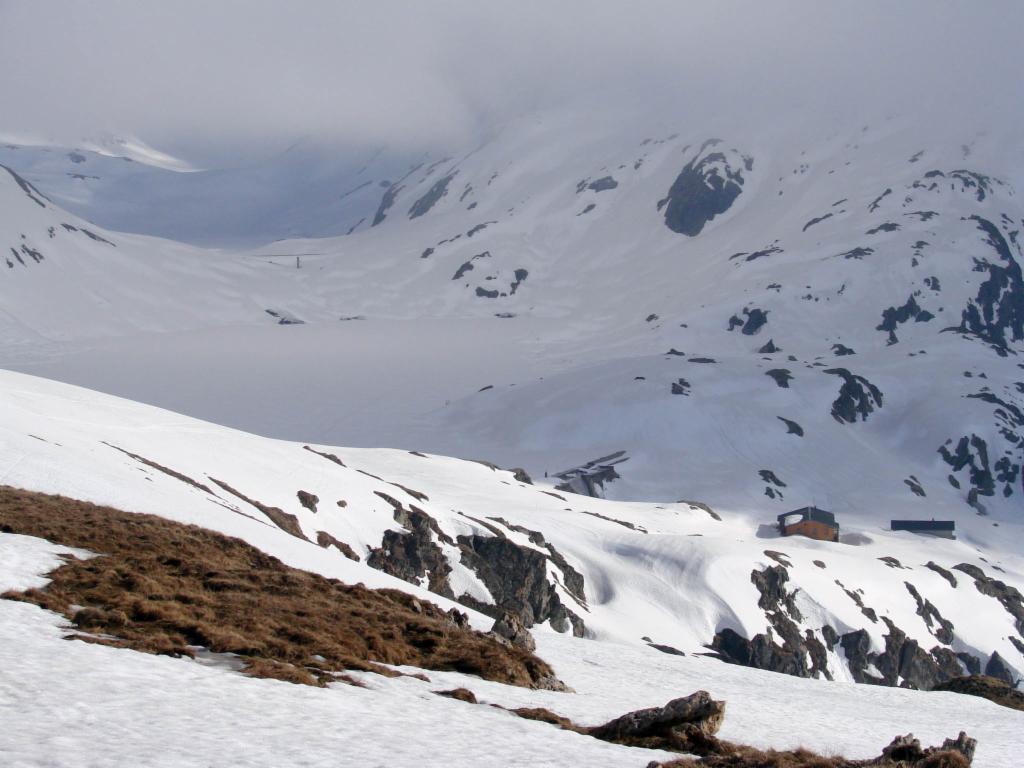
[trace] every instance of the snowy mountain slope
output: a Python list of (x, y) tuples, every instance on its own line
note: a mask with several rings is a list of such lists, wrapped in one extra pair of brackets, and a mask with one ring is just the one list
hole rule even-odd
[[(515, 123), (485, 146), (419, 167), (384, 189), (371, 226), (343, 239), (287, 241), (244, 253), (208, 251), (84, 226), (12, 176), (3, 183), (5, 239), (46, 256), (10, 266), (3, 282), (3, 365), (94, 386), (268, 434), (335, 444), (389, 445), (519, 466), (567, 487), (622, 499), (693, 499), (729, 513), (721, 524), (697, 508), (603, 510), (601, 501), (521, 489), (531, 501), (490, 492), (474, 502), (433, 489), (441, 461), (425, 477), (412, 456), (375, 474), (429, 495), (425, 519), (387, 488), (362, 486), (362, 503), (378, 511), (372, 524), (314, 528), (353, 548), (384, 570), (483, 608), (499, 600), (503, 582), (528, 577), (494, 569), (510, 545), (528, 548), (534, 596), (516, 606), (529, 622), (629, 639), (645, 636), (692, 651), (711, 643), (733, 660), (777, 670), (928, 686), (972, 658), (983, 668), (994, 653), (1020, 671), (1018, 619), (975, 584), (1017, 606), (981, 557), (1018, 572), (1023, 410), (1020, 206), (999, 162), (1017, 146), (986, 136), (969, 143), (923, 142), (919, 133), (892, 123), (812, 142), (769, 135), (733, 143), (670, 135), (652, 140), (554, 119)], [(327, 499), (344, 489), (277, 486), (268, 468), (243, 488), (225, 477), (220, 458), (161, 460), (150, 444), (109, 442), (195, 478), (226, 503), (294, 510), (299, 489)], [(776, 515), (814, 501), (836, 512), (847, 543), (872, 539), (859, 548), (767, 540)], [(959, 542), (950, 543), (885, 532), (893, 518), (956, 520)], [(586, 515), (575, 525), (563, 520), (566, 507), (643, 526), (650, 535)], [(963, 590), (975, 598), (994, 625), (963, 615)], [(634, 594), (636, 561), (660, 564)], [(952, 581), (923, 566), (932, 560), (946, 571), (967, 564)], [(303, 452), (320, 473), (339, 471), (324, 458)], [(398, 541), (410, 555), (396, 562), (384, 554)], [(763, 552), (793, 547), (788, 566)], [(539, 545), (526, 534), (489, 517), (545, 535)], [(456, 485), (475, 474), (455, 463)], [(519, 518), (507, 510), (522, 505), (539, 511)], [(702, 597), (681, 602), (679, 583)], [(633, 612), (655, 596), (650, 614)]]
[[(599, 723), (627, 710), (660, 703), (702, 687), (728, 702), (722, 737), (766, 747), (804, 747), (856, 757), (874, 756), (893, 730), (912, 731), (926, 743), (936, 743), (962, 728), (980, 740), (974, 764), (980, 768), (1001, 768), (1015, 765), (1017, 713), (974, 697), (863, 686), (830, 685), (724, 665), (708, 658), (667, 656), (651, 649), (613, 643), (589, 643), (553, 635), (540, 636), (540, 650), (576, 688), (576, 694), (524, 691), (453, 673), (429, 673), (430, 682), (408, 677), (391, 680), (373, 675), (362, 676), (368, 690), (341, 685), (323, 689), (244, 677), (218, 666), (64, 640), (60, 617), (24, 603), (0, 600), (0, 656), (4, 669), (18, 672), (0, 679), (5, 727), (0, 734), (0, 753), (17, 765), (51, 765), (87, 760), (97, 766), (141, 765), (172, 766), (211, 762), (221, 765), (275, 766), (297, 762), (309, 765), (417, 764), (422, 765), (544, 765), (572, 760), (598, 766), (641, 766), (665, 754), (613, 745), (515, 717), (487, 705), (545, 706), (584, 724)], [(0, 590), (40, 586), (66, 549), (35, 538), (0, 533)], [(475, 707), (430, 693), (459, 686), (470, 688), (485, 705)], [(404, 739), (394, 739), (395, 724), (400, 722)]]
[(424, 160), (419, 155), (393, 154), (379, 148), (342, 156), (334, 150), (300, 141), (270, 156), (229, 168), (198, 168), (133, 139), (109, 138), (72, 147), (12, 140), (4, 142), (0, 136), (0, 162), (42, 188), (60, 206), (105, 228), (151, 235), (210, 246), (234, 246), (259, 244), (284, 238), (337, 236), (370, 224), (382, 189)]
[(778, 538), (764, 517), (746, 509), (706, 509), (690, 503), (654, 504), (616, 502), (560, 493), (477, 463), (394, 450), (343, 449), (268, 440), (92, 392), (11, 373), (0, 374), (0, 481), (14, 486), (55, 493), (193, 523), (242, 538), (291, 564), (343, 579), (431, 592), (444, 607), (453, 599), (470, 608), (475, 625), (486, 628), (491, 617), (510, 610), (535, 627), (605, 641), (666, 644), (692, 655), (714, 651), (737, 662), (796, 674), (928, 688), (937, 681), (973, 669), (1016, 679), (1024, 668), (1024, 609), (1018, 589), (1024, 585), (1024, 564), (1016, 550), (1021, 525), (1004, 522), (997, 531), (986, 520), (965, 520), (957, 541), (922, 538), (868, 523), (844, 525), (842, 544)]
[[(602, 491), (616, 498), (700, 498), (710, 503), (780, 511), (815, 500), (849, 516), (1015, 517), (1021, 507), (1024, 412), (1020, 362), (1024, 292), (1018, 234), (1022, 211), (1012, 185), (1019, 145), (994, 135), (949, 141), (894, 122), (813, 139), (770, 134), (720, 142), (673, 134), (650, 140), (632, 130), (602, 130), (563, 115), (514, 123), (485, 146), (420, 166), (382, 190), (371, 225), (343, 238), (281, 242), (248, 253), (153, 257), (163, 271), (196, 267), (196, 274), (154, 289), (146, 277), (118, 278), (140, 296), (157, 295), (154, 306), (133, 310), (132, 332), (101, 326), (108, 310), (79, 288), (66, 317), (38, 318), (12, 332), (3, 363), (277, 436), (361, 445), (392, 445), (495, 461), (553, 474), (622, 450), (629, 457)], [(119, 340), (40, 353), (10, 348), (47, 323), (79, 336), (119, 333)], [(186, 337), (140, 337), (133, 331), (200, 327), (246, 354), (221, 357)], [(396, 362), (361, 340), (370, 337), (410, 361), (418, 375), (395, 376)], [(469, 340), (455, 367), (441, 351), (458, 326)], [(266, 309), (313, 328), (273, 329)], [(49, 288), (10, 296), (10, 303), (48, 295)], [(187, 372), (204, 370), (203, 388), (190, 387)], [(16, 240), (19, 217), (4, 226)], [(295, 363), (280, 365), (282, 346)]]

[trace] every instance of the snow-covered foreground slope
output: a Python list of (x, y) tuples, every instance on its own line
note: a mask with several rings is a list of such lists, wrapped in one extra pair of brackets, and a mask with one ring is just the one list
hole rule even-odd
[[(572, 694), (528, 691), (453, 673), (429, 672), (429, 681), (361, 674), (366, 690), (342, 684), (323, 689), (244, 677), (221, 664), (155, 656), (63, 639), (67, 632), (60, 617), (29, 604), (0, 600), (0, 754), (6, 765), (181, 766), (202, 764), (259, 766), (416, 765), (531, 766), (573, 764), (640, 767), (667, 754), (604, 743), (487, 706), (544, 706), (583, 724), (597, 724), (630, 709), (657, 704), (701, 687), (727, 702), (723, 738), (763, 747), (790, 748), (802, 745), (821, 752), (868, 758), (896, 732), (910, 731), (929, 744), (963, 729), (980, 740), (974, 764), (980, 768), (1007, 768), (1016, 764), (1020, 714), (980, 699), (952, 694), (823, 683), (728, 666), (707, 658), (668, 656), (649, 648), (544, 635), (539, 650), (576, 689)], [(42, 574), (58, 566), (62, 555), (89, 555), (30, 537), (0, 533), (0, 591), (44, 586)], [(482, 704), (466, 704), (432, 694), (458, 686), (472, 689)]]
[(879, 514), (844, 526), (840, 544), (777, 536), (770, 518), (754, 510), (675, 503), (622, 503), (559, 492), (525, 482), (525, 477), (472, 462), (397, 450), (345, 449), (270, 440), (70, 386), (7, 372), (0, 374), (0, 482), (193, 523), (242, 538), (290, 564), (349, 581), (430, 593), (446, 608), (454, 600), (469, 608), (476, 627), (489, 628), (491, 617), (509, 610), (537, 628), (604, 641), (669, 645), (692, 655), (714, 650), (736, 661), (800, 675), (928, 688), (940, 680), (972, 670), (1014, 678), (1024, 671), (1024, 607), (1017, 589), (1024, 585), (1024, 566), (1018, 552), (1021, 524), (966, 518), (955, 542), (888, 531)]

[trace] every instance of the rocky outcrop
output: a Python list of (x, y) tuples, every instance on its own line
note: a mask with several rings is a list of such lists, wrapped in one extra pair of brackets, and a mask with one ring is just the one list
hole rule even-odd
[(435, 539), (451, 544), (453, 540), (442, 532), (434, 518), (411, 503), (407, 509), (395, 499), (380, 492), (374, 492), (392, 506), (395, 520), (404, 528), (404, 532), (389, 530), (384, 532), (381, 547), (370, 550), (366, 561), (369, 566), (414, 584), (422, 584), (435, 593), (451, 598), (455, 598), (448, 580), (451, 568), (441, 548)]
[[(729, 209), (742, 191), (744, 183), (743, 173), (753, 169), (753, 159), (744, 156), (740, 165), (719, 150), (702, 156), (703, 151), (719, 144), (719, 140), (709, 140), (701, 148), (697, 155), (685, 166), (672, 185), (667, 196), (658, 203), (658, 210), (664, 209), (665, 223), (674, 232), (691, 236), (697, 236), (709, 221)], [(738, 157), (733, 151), (729, 156)]]
[(987, 576), (979, 567), (968, 564), (955, 565), (953, 569), (965, 573), (973, 579), (977, 590), (983, 594), (996, 599), (1013, 618), (1017, 631), (1024, 637), (1024, 597), (1018, 589), (999, 580)]
[(934, 315), (918, 305), (915, 296), (911, 295), (905, 303), (898, 307), (889, 307), (882, 312), (882, 323), (875, 328), (888, 334), (888, 345), (899, 343), (895, 332), (899, 325), (912, 321), (920, 323), (934, 319)]
[[(844, 651), (851, 674), (856, 682), (930, 690), (935, 684), (963, 674), (963, 668), (959, 657), (949, 649), (937, 646), (927, 651), (902, 631), (886, 616), (880, 618), (885, 623), (889, 631), (885, 638), (885, 649), (880, 653), (872, 653), (870, 639), (866, 631), (862, 629), (841, 635), (839, 643)], [(877, 675), (872, 672), (872, 668), (878, 671)]]
[(971, 675), (956, 678), (939, 684), (932, 690), (941, 691), (948, 691), (985, 698), (999, 705), (1019, 710), (1024, 711), (1024, 693), (1014, 687), (1004, 680), (982, 675)]
[[(483, 603), (466, 594), (457, 598), (462, 602), (497, 618), (504, 612), (515, 614), (525, 626), (549, 622), (556, 631), (563, 632), (571, 630), (575, 636), (584, 636), (585, 628), (583, 620), (563, 604), (555, 585), (548, 580), (548, 557), (537, 550), (517, 544), (506, 537), (472, 535), (458, 537), (458, 545), (462, 553), (461, 562), (479, 577), (494, 600), (494, 604)], [(576, 574), (581, 582), (583, 577)]]
[(614, 189), (618, 187), (618, 182), (611, 176), (605, 176), (588, 183), (585, 188), (595, 192), (600, 192)]
[(314, 494), (300, 489), (297, 493), (297, 497), (301, 505), (306, 509), (314, 513), (317, 513), (317, 505), (319, 502), (319, 497)]
[(712, 640), (711, 647), (722, 660), (731, 663), (803, 677), (824, 677), (831, 680), (832, 676), (828, 669), (826, 646), (809, 630), (802, 633), (798, 625), (804, 619), (796, 605), (793, 594), (785, 587), (790, 578), (786, 567), (780, 564), (751, 572), (751, 580), (760, 593), (758, 605), (764, 612), (771, 629), (747, 639), (728, 627), (720, 630)]
[[(968, 469), (967, 482), (970, 487), (967, 500), (969, 505), (976, 509), (981, 515), (986, 513), (985, 507), (979, 500), (979, 496), (992, 497), (995, 492), (995, 482), (990, 462), (987, 441), (975, 434), (969, 436), (961, 436), (954, 449), (950, 449), (953, 440), (949, 440), (937, 450), (943, 459), (951, 468), (953, 473)], [(960, 489), (960, 483), (953, 474), (950, 474), (950, 483)]]
[(922, 748), (920, 742), (910, 734), (896, 737), (883, 751), (879, 760), (866, 764), (885, 765), (885, 761), (898, 766), (920, 767), (929, 766), (955, 766), (955, 762), (940, 762), (929, 760), (941, 753), (955, 752), (963, 757), (968, 765), (972, 763), (978, 742), (961, 731), (957, 739), (945, 739), (942, 745), (938, 747)]
[[(735, 314), (730, 318), (727, 329), (731, 331), (738, 327), (741, 329), (741, 333), (745, 335), (756, 335), (767, 322), (768, 311), (758, 308), (752, 308), (745, 307), (742, 311), (743, 319)], [(773, 344), (765, 353), (778, 351)]]
[(277, 527), (295, 537), (309, 541), (303, 532), (297, 517), (276, 507), (264, 504), (256, 499), (250, 498), (223, 481), (210, 477), (211, 481), (223, 490), (257, 509), (273, 522)]
[(325, 531), (318, 531), (316, 540), (318, 545), (324, 548), (334, 547), (350, 560), (356, 561), (360, 561), (359, 555), (345, 542), (339, 540)]
[(513, 647), (521, 648), (532, 653), (536, 648), (536, 644), (531, 634), (517, 614), (505, 612), (495, 622), (490, 632), (498, 641)]
[(831, 412), (833, 417), (840, 423), (854, 423), (859, 419), (866, 420), (871, 413), (882, 407), (883, 395), (880, 390), (863, 376), (852, 374), (848, 369), (842, 368), (825, 369), (824, 373), (841, 377), (843, 381), (838, 396), (832, 405)]
[(1020, 265), (1014, 258), (1006, 239), (998, 227), (990, 221), (973, 214), (970, 218), (986, 236), (985, 242), (996, 252), (1000, 262), (995, 263), (985, 259), (975, 259), (975, 271), (988, 272), (988, 277), (979, 287), (976, 298), (969, 301), (962, 313), (959, 330), (964, 333), (971, 334), (990, 344), (1002, 355), (1006, 356), (1009, 342), (1024, 340), (1024, 279)]
[(442, 198), (447, 194), (449, 184), (457, 174), (457, 170), (443, 177), (433, 184), (427, 192), (413, 203), (408, 213), (409, 218), (413, 219), (423, 215), (430, 211), (433, 206)]
[(712, 699), (707, 691), (700, 690), (688, 696), (672, 700), (663, 706), (637, 710), (618, 717), (602, 725), (585, 729), (585, 733), (601, 740), (627, 745), (657, 747), (683, 752), (705, 742), (719, 731), (725, 716), (725, 702)]
[(376, 226), (384, 221), (390, 209), (393, 205), (398, 195), (404, 187), (400, 184), (396, 183), (387, 187), (383, 195), (381, 201), (375, 214), (371, 226)]
[[(841, 634), (827, 624), (818, 630), (800, 627), (805, 621), (795, 602), (795, 590), (790, 590), (787, 563), (783, 558), (773, 557), (779, 564), (751, 573), (751, 580), (760, 594), (759, 607), (764, 610), (770, 629), (748, 639), (727, 627), (717, 632), (709, 646), (717, 656), (726, 662), (798, 676), (834, 678), (828, 666), (828, 653), (840, 649), (855, 682), (929, 690), (940, 683), (981, 667), (981, 659), (963, 652), (955, 653), (949, 646), (955, 642), (953, 625), (908, 582), (907, 588), (918, 604), (918, 611), (940, 643), (928, 651), (885, 616), (880, 617), (863, 603), (858, 593), (839, 584), (854, 600), (868, 619), (885, 623), (884, 649), (880, 652), (872, 651), (871, 635), (863, 628)], [(1013, 682), (1012, 669), (1000, 658), (989, 658), (985, 673)]]
[[(625, 451), (617, 451), (611, 454), (597, 458), (577, 467), (553, 474), (562, 482), (556, 485), (556, 489), (597, 498), (603, 498), (606, 484), (621, 478), (615, 467), (629, 460)], [(672, 394), (689, 395), (689, 383), (682, 378), (671, 385)]]
[(905, 582), (906, 588), (915, 600), (917, 607), (917, 614), (922, 617), (931, 632), (941, 643), (949, 645), (953, 642), (954, 636), (953, 632), (954, 628), (953, 624), (942, 616), (936, 607), (928, 600), (924, 599), (914, 585), (909, 582)]
[(783, 422), (787, 429), (787, 434), (793, 434), (799, 437), (803, 437), (805, 433), (802, 427), (796, 422), (780, 416), (775, 417)]

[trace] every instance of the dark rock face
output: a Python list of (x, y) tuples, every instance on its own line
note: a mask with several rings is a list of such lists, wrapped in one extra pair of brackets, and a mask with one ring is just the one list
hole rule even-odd
[(494, 599), (497, 606), (479, 603), (466, 595), (461, 596), (461, 601), (493, 616), (498, 611), (513, 613), (527, 626), (550, 621), (556, 631), (566, 632), (571, 627), (574, 635), (582, 637), (585, 631), (584, 622), (563, 604), (554, 585), (547, 580), (547, 557), (536, 550), (518, 545), (505, 537), (459, 536), (458, 544), (462, 552), (462, 563), (473, 570), (481, 579)]
[[(562, 481), (556, 489), (597, 498), (603, 498), (605, 485), (621, 477), (616, 470), (617, 466), (629, 460), (625, 451), (618, 451), (611, 454), (589, 461), (581, 466), (553, 474)], [(681, 391), (677, 391), (677, 384), (672, 385), (673, 394), (688, 394), (689, 385), (681, 378), (678, 385)]]
[(952, 439), (938, 449), (943, 459), (955, 473), (969, 467), (968, 479), (971, 489), (968, 495), (968, 503), (982, 514), (986, 511), (977, 496), (993, 496), (995, 492), (995, 482), (989, 459), (988, 445), (984, 439), (972, 434), (969, 438), (965, 436), (961, 437), (952, 451), (950, 447)]
[[(870, 652), (870, 642), (866, 631), (862, 629), (842, 635), (839, 642), (845, 652), (851, 673), (856, 682), (905, 687), (928, 690), (938, 683), (962, 674), (962, 667), (958, 656), (947, 648), (937, 646), (926, 652), (915, 640), (909, 639), (887, 616), (880, 619), (885, 623), (889, 631), (885, 638), (885, 650), (881, 653)], [(867, 671), (873, 665), (882, 677), (871, 674)]]
[(906, 484), (914, 494), (920, 497), (926, 497), (927, 495), (923, 487), (920, 482), (915, 476), (912, 475), (908, 478), (904, 479), (904, 484)]
[(745, 158), (744, 168), (733, 168), (723, 152), (713, 152), (701, 157), (704, 150), (718, 144), (717, 139), (705, 143), (696, 157), (686, 165), (671, 187), (666, 198), (658, 203), (659, 210), (664, 208), (666, 225), (674, 232), (691, 236), (697, 236), (707, 223), (730, 208), (742, 191), (744, 183), (743, 170), (752, 170), (752, 159)]
[(404, 187), (397, 183), (388, 187), (383, 196), (373, 219), (371, 226), (377, 226), (385, 220), (388, 212), (393, 205), (399, 193)]
[(414, 219), (427, 213), (442, 198), (447, 194), (449, 185), (457, 173), (457, 171), (443, 177), (433, 184), (430, 189), (411, 206), (408, 213), (410, 219)]
[(977, 297), (969, 302), (963, 311), (959, 331), (977, 336), (1005, 355), (1008, 342), (1024, 340), (1024, 279), (1020, 265), (1014, 258), (1006, 239), (998, 227), (987, 219), (974, 215), (970, 217), (986, 236), (985, 242), (994, 250), (999, 258), (999, 264), (983, 259), (975, 259), (975, 272), (988, 272), (988, 277), (979, 287)]
[(940, 170), (931, 170), (925, 173), (923, 177), (913, 183), (912, 188), (934, 191), (939, 189), (938, 179), (943, 179), (950, 183), (951, 190), (969, 194), (978, 202), (983, 202), (991, 192), (994, 184), (1002, 187), (1003, 183), (984, 174), (964, 169), (960, 169), (945, 173)]
[(794, 378), (788, 369), (772, 369), (765, 372), (767, 375), (772, 378), (780, 388), (789, 388), (789, 382)]
[(782, 351), (779, 347), (776, 346), (773, 339), (769, 339), (767, 343), (757, 350), (759, 354), (771, 354), (776, 353)]
[(1015, 686), (1020, 682), (1020, 678), (1014, 673), (1014, 671), (997, 652), (993, 652), (985, 667), (984, 674), (989, 677), (1008, 683), (1010, 685)]
[[(748, 639), (728, 628), (717, 632), (710, 646), (723, 661), (803, 677), (823, 677), (832, 680), (826, 652), (841, 648), (855, 682), (930, 690), (936, 684), (964, 674), (964, 669), (981, 668), (980, 660), (971, 655), (954, 653), (948, 646), (954, 642), (953, 625), (942, 617), (938, 610), (910, 584), (905, 584), (918, 605), (918, 611), (941, 644), (927, 650), (911, 639), (886, 616), (880, 618), (888, 630), (883, 652), (873, 652), (869, 634), (864, 628), (841, 634), (827, 624), (819, 631), (824, 644), (811, 629), (800, 630), (798, 625), (804, 621), (794, 599), (795, 593), (788, 588), (789, 576), (785, 561), (773, 557), (779, 564), (751, 573), (751, 580), (760, 593), (759, 604), (772, 629)], [(866, 617), (877, 622), (879, 618), (872, 609), (864, 606), (859, 594), (837, 582), (856, 602)], [(1013, 671), (1000, 659), (989, 659), (990, 668), (1005, 679)]]
[(847, 356), (856, 354), (855, 350), (840, 343), (832, 345), (832, 351), (835, 356)]
[(922, 617), (933, 635), (943, 644), (950, 645), (955, 637), (953, 633), (954, 627), (951, 622), (943, 618), (936, 607), (929, 601), (923, 598), (915, 587), (909, 582), (905, 582), (905, 586), (914, 599), (917, 605), (917, 614)]
[(743, 262), (748, 262), (780, 253), (785, 251), (781, 248), (774, 245), (750, 253), (744, 252), (736, 253), (729, 257), (730, 261), (744, 257)]
[[(734, 314), (729, 321), (729, 330), (732, 331), (737, 327), (741, 327), (741, 333), (745, 335), (756, 335), (767, 322), (768, 311), (757, 308), (745, 308), (741, 311), (745, 319), (742, 319)], [(778, 351), (772, 343), (772, 351)]]
[(761, 469), (758, 473), (761, 478), (766, 484), (764, 492), (766, 496), (773, 499), (777, 498), (781, 500), (784, 497), (780, 489), (787, 487), (786, 483), (777, 477), (773, 471), (765, 469)]
[(617, 188), (618, 183), (612, 176), (605, 176), (587, 184), (587, 188), (595, 192), (600, 192)]
[(525, 469), (521, 468), (514, 468), (510, 470), (516, 480), (524, 484), (533, 485), (532, 479)]
[(874, 249), (869, 247), (857, 247), (848, 251), (838, 254), (835, 258), (854, 259), (860, 260), (864, 257), (874, 253)]
[(46, 208), (47, 206), (45, 201), (50, 201), (31, 184), (10, 168), (4, 165), (0, 165), (0, 168), (8, 172), (23, 191), (31, 200), (41, 207)]
[[(970, 399), (980, 400), (994, 406), (992, 413), (994, 421), (1004, 442), (1002, 448), (1004, 454), (993, 462), (987, 476), (983, 487), (972, 484), (980, 495), (992, 495), (995, 484), (1001, 484), (1003, 497), (1009, 497), (1014, 494), (1018, 478), (1023, 479), (1020, 488), (1024, 492), (1024, 409), (1012, 402), (1019, 393), (1024, 393), (1024, 383), (1017, 382), (1014, 386), (1017, 392), (1013, 392), (1009, 386), (1004, 387), (1008, 398), (999, 397), (986, 388), (979, 392), (965, 396)], [(989, 451), (985, 441), (972, 435), (971, 447), (977, 451), (979, 460), (981, 451), (984, 446), (985, 461), (979, 463), (987, 468)], [(992, 454), (997, 454), (999, 450), (998, 446), (993, 446)], [(962, 456), (960, 444), (957, 446), (958, 455)]]
[(957, 584), (957, 580), (953, 574), (932, 561), (930, 561), (924, 566), (938, 574), (943, 578), (950, 583), (951, 587), (956, 588)]
[(891, 307), (884, 310), (882, 314), (882, 323), (875, 329), (889, 333), (888, 344), (892, 345), (899, 342), (895, 332), (898, 326), (911, 320), (918, 322), (927, 322), (935, 318), (933, 314), (919, 307), (913, 294), (905, 304), (899, 307)]
[(688, 396), (691, 384), (688, 381), (680, 377), (677, 381), (671, 384), (671, 393), (675, 395), (681, 395)]
[(959, 564), (953, 568), (966, 574), (972, 578), (978, 591), (999, 601), (1007, 612), (1013, 617), (1018, 632), (1024, 637), (1024, 597), (1019, 590), (1001, 581), (987, 576), (979, 567), (968, 564)]
[(485, 251), (475, 255), (461, 265), (453, 275), (452, 280), (455, 281), (462, 279), (466, 273), (474, 269), (474, 265), (473, 262), (480, 259), (490, 258), (491, 255), (489, 251)]
[(521, 284), (525, 281), (528, 276), (528, 270), (523, 268), (514, 269), (514, 279), (509, 288), (509, 294), (514, 295)]
[(804, 430), (799, 424), (794, 421), (778, 416), (777, 418), (785, 424), (787, 428), (787, 434), (793, 434), (803, 438), (804, 434)]
[(439, 540), (449, 543), (455, 543), (441, 531), (435, 519), (413, 504), (406, 510), (401, 503), (385, 494), (375, 492), (393, 507), (395, 520), (408, 532), (384, 531), (381, 547), (370, 550), (366, 561), (369, 566), (411, 583), (420, 584), (426, 579), (429, 590), (450, 598), (455, 599), (448, 580), (451, 569), (440, 547), (433, 538), (435, 534)]
[(845, 368), (825, 369), (824, 373), (841, 377), (844, 383), (841, 387), (837, 399), (833, 402), (831, 412), (833, 417), (840, 423), (854, 423), (859, 419), (866, 420), (869, 415), (877, 409), (882, 407), (883, 396), (881, 391), (864, 377), (853, 374)]
[(807, 222), (805, 224), (801, 230), (805, 233), (807, 229), (832, 217), (835, 214), (831, 212), (822, 216), (813, 218)]
[(867, 231), (866, 234), (869, 235), (877, 234), (881, 232), (891, 232), (899, 230), (902, 227), (897, 223), (887, 222)]
[(868, 208), (869, 212), (874, 212), (879, 206), (884, 198), (893, 193), (891, 188), (888, 188), (876, 198), (869, 204)]
[(758, 605), (763, 609), (772, 629), (765, 633), (758, 634), (748, 640), (729, 628), (719, 631), (712, 640), (711, 647), (726, 662), (803, 677), (832, 677), (827, 667), (827, 652), (824, 644), (809, 631), (802, 635), (797, 625), (803, 618), (795, 603), (794, 596), (785, 588), (790, 576), (782, 564), (751, 572), (751, 580), (761, 595)]
[(686, 653), (672, 646), (647, 641), (648, 646), (652, 648), (668, 655), (681, 656), (685, 656)]
[(981, 697), (1003, 706), (1024, 711), (1024, 693), (1014, 688), (1012, 684), (1000, 679), (975, 674), (969, 676), (959, 677), (937, 685), (933, 690), (948, 691)]

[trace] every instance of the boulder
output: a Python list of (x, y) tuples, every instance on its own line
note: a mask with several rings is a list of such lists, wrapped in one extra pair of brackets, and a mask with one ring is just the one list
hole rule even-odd
[(616, 743), (635, 744), (658, 744), (679, 750), (685, 749), (687, 744), (702, 743), (717, 733), (724, 719), (725, 702), (712, 699), (708, 691), (700, 690), (690, 695), (672, 700), (663, 706), (634, 711), (614, 719), (603, 725), (587, 729), (588, 734), (599, 739)]
[(534, 639), (520, 617), (513, 613), (505, 612), (495, 622), (490, 632), (497, 639), (505, 644), (532, 652), (537, 648)]

